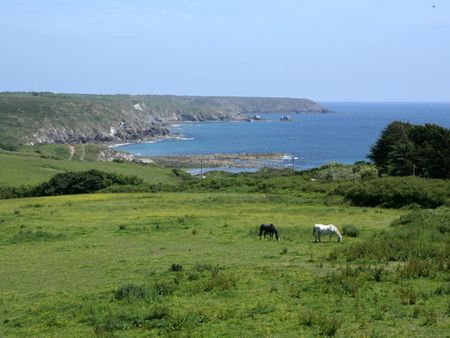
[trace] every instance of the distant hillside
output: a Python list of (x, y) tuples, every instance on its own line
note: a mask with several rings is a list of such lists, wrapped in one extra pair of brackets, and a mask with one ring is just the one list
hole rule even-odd
[(283, 114), (294, 113), (322, 113), (327, 111), (311, 100), (286, 98), (208, 97), (180, 96), (142, 95), (93, 95), (38, 93), (0, 93), (0, 142), (45, 143), (97, 143), (146, 140), (167, 135), (169, 131), (166, 127), (170, 122), (191, 121), (242, 120), (245, 113), (279, 113)]

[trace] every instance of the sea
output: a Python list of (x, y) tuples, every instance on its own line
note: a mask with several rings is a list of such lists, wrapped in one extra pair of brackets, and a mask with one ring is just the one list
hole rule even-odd
[[(166, 139), (150, 143), (129, 144), (117, 146), (117, 150), (129, 152), (137, 156), (191, 155), (200, 154), (231, 153), (281, 153), (285, 155), (279, 159), (262, 162), (260, 166), (283, 167), (293, 167), (297, 170), (304, 170), (333, 162), (347, 164), (351, 164), (358, 161), (367, 161), (367, 155), (385, 127), (392, 121), (401, 121), (416, 124), (434, 123), (450, 129), (450, 103), (409, 103), (319, 102), (323, 107), (329, 110), (329, 113), (317, 114), (287, 114), (289, 121), (280, 121), (280, 114), (261, 114), (263, 121), (245, 122), (217, 122), (185, 123), (172, 126), (171, 132), (179, 136), (175, 139)], [(244, 169), (232, 168), (214, 168), (235, 172), (254, 169)], [(196, 173), (199, 169), (192, 169), (190, 173)], [(212, 168), (202, 168), (207, 170)]]

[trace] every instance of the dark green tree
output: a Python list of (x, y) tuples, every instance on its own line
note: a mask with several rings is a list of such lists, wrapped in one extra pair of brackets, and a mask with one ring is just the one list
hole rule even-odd
[(450, 130), (434, 124), (414, 125), (398, 121), (394, 121), (387, 126), (382, 132), (381, 136), (372, 147), (368, 156), (377, 166), (380, 173), (385, 174), (401, 176), (416, 175), (424, 177), (437, 178), (450, 178)]
[(416, 174), (424, 177), (443, 178), (450, 178), (450, 130), (434, 124), (426, 124), (423, 126), (415, 126), (410, 130), (409, 135), (410, 140), (415, 144), (415, 149), (414, 158), (416, 166)]
[(371, 148), (368, 158), (372, 160), (377, 166), (379, 170), (380, 174), (390, 174), (392, 164), (391, 161), (391, 154), (394, 149), (394, 147), (401, 139), (403, 143), (408, 143), (408, 131), (411, 127), (410, 123), (406, 123), (399, 121), (393, 121), (383, 130), (380, 137), (377, 141)]
[(91, 193), (108, 187), (115, 184), (118, 185), (137, 185), (143, 183), (142, 179), (135, 176), (127, 176), (113, 173), (109, 173), (94, 169), (89, 171), (77, 172), (67, 172), (54, 175), (50, 180), (35, 187), (31, 194), (35, 196), (50, 196), (70, 194), (74, 194)]

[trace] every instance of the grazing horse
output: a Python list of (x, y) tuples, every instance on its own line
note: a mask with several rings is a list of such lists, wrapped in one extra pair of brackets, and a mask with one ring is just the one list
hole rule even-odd
[(336, 235), (337, 237), (337, 241), (340, 242), (342, 241), (342, 236), (341, 234), (335, 225), (331, 224), (326, 225), (322, 224), (316, 224), (313, 228), (313, 234), (315, 238), (315, 242), (321, 242), (320, 236), (323, 234), (331, 236), (330, 237), (330, 242), (331, 240), (332, 235)]
[(270, 239), (273, 239), (273, 236), (274, 234), (277, 241), (279, 240), (278, 232), (273, 224), (262, 224), (260, 225), (260, 229), (259, 236), (261, 240), (261, 236), (264, 235), (264, 239), (266, 239), (266, 235), (269, 235)]

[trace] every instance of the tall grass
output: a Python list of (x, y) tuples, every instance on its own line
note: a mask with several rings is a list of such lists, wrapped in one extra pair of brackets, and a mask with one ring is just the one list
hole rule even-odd
[(446, 208), (441, 208), (432, 211), (428, 210), (414, 211), (393, 221), (390, 229), (376, 234), (363, 242), (346, 247), (333, 250), (330, 254), (331, 259), (342, 258), (349, 262), (354, 261), (366, 260), (379, 262), (398, 261), (406, 262), (402, 269), (402, 273), (407, 277), (422, 277), (434, 272), (447, 270), (450, 262), (450, 209)]

